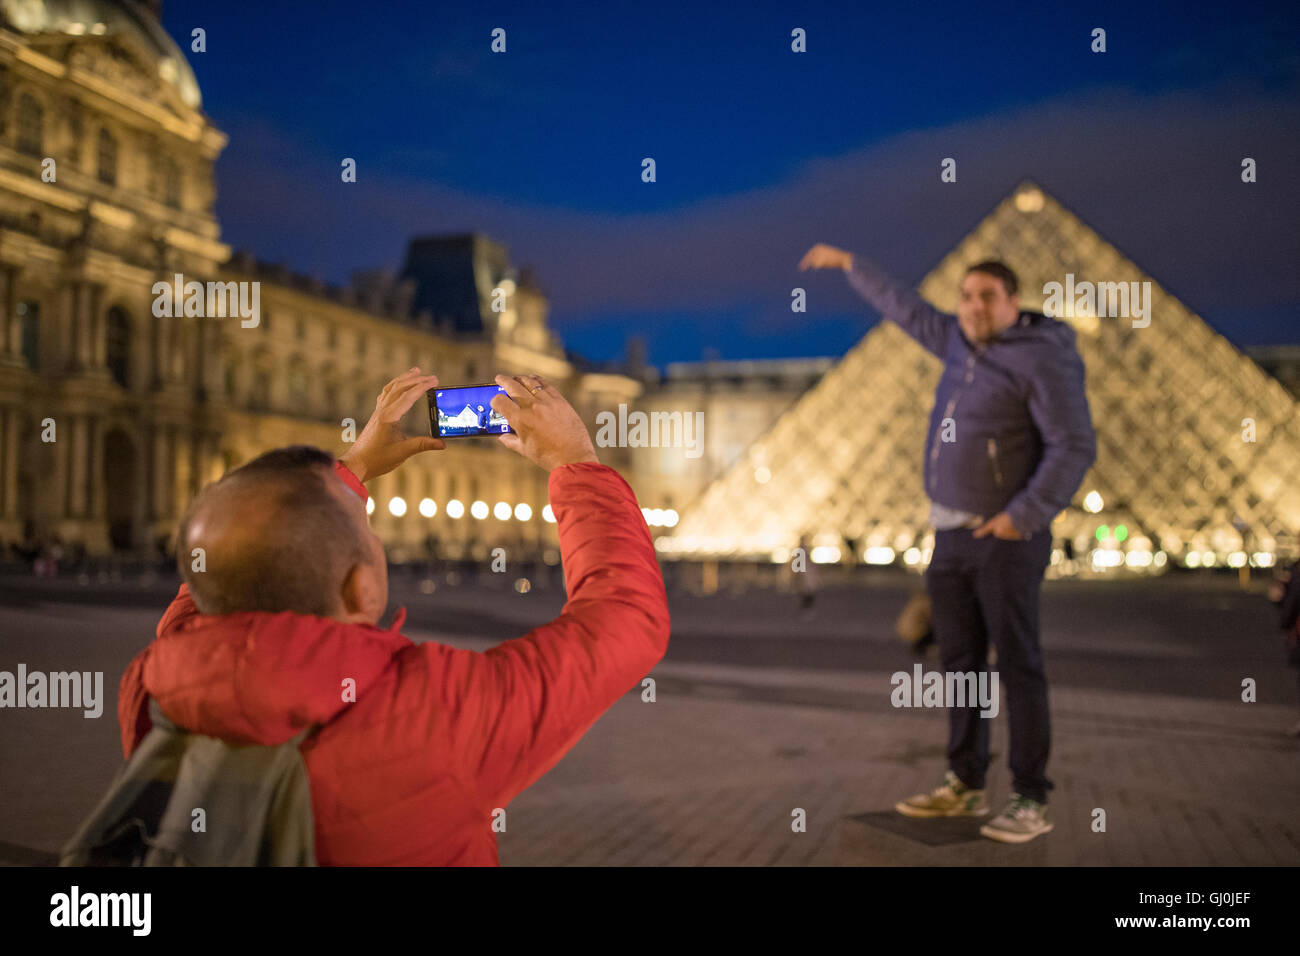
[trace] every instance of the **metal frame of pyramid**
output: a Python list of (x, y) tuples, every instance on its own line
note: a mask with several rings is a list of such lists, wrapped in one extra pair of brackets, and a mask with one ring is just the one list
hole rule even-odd
[[(1297, 553), (1300, 517), (1300, 405), (1270, 376), (1035, 183), (1025, 181), (996, 207), (923, 279), (918, 292), (936, 307), (954, 313), (961, 279), (968, 265), (990, 257), (1004, 260), (1020, 275), (1022, 308), (1041, 311), (1044, 285), (1073, 273), (1080, 281), (1151, 282), (1150, 325), (1136, 329), (1128, 318), (1070, 317), (1087, 373), (1087, 393), (1098, 441), (1098, 457), (1069, 506), (1051, 525), (1057, 543), (1049, 574), (1157, 573), (1171, 564), (1264, 566)], [(904, 565), (920, 571), (928, 562), (933, 538), (922, 481), (922, 448), (941, 364), (891, 322), (881, 321), (684, 510), (676, 527), (656, 542), (663, 557), (787, 560), (803, 534), (811, 540), (813, 561)], [(1059, 544), (1071, 540), (1077, 559), (1067, 560)], [(1256, 440), (1247, 441), (1250, 419)]]

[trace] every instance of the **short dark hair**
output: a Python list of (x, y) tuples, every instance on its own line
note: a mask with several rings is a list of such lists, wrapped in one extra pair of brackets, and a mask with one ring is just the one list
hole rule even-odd
[(975, 272), (987, 274), (1001, 280), (1008, 296), (1017, 294), (1019, 285), (1018, 278), (1015, 272), (1004, 263), (998, 260), (984, 260), (967, 268), (966, 275)]
[[(327, 486), (335, 458), (316, 447), (300, 445), (277, 449), (263, 454), (202, 489), (180, 522), (177, 551), (178, 567), (201, 613), (224, 614), (244, 611), (293, 612), (329, 617), (337, 606), (339, 587), (350, 568), (366, 558), (355, 520)], [(206, 553), (203, 572), (192, 570), (191, 548), (202, 544), (191, 540), (191, 520), (201, 509), (216, 508), (255, 496), (266, 500), (271, 518), (259, 530), (254, 544), (236, 552)]]

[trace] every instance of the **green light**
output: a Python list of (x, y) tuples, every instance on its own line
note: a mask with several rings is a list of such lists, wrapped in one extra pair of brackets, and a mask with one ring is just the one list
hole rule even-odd
[(1098, 527), (1095, 534), (1096, 539), (1099, 543), (1109, 536), (1109, 530), (1108, 526), (1103, 524)]
[(1127, 538), (1127, 527), (1122, 524), (1116, 527), (1115, 532), (1115, 536), (1120, 543)]

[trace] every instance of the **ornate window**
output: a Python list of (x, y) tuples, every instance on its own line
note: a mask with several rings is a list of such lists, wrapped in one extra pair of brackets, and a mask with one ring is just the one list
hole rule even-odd
[(120, 307), (115, 306), (108, 311), (107, 321), (106, 362), (113, 380), (119, 385), (125, 388), (130, 386), (130, 324), (126, 312)]
[(107, 185), (113, 186), (117, 185), (117, 169), (118, 147), (117, 141), (107, 129), (100, 129), (97, 141), (97, 157), (98, 177), (99, 181)]
[(43, 156), (43, 135), (44, 111), (36, 99), (29, 94), (22, 94), (18, 105), (16, 149), (20, 152), (35, 156)]
[(162, 166), (162, 170), (164, 201), (167, 206), (174, 208), (180, 208), (181, 186), (181, 176), (180, 167), (176, 160), (170, 157), (165, 157)]

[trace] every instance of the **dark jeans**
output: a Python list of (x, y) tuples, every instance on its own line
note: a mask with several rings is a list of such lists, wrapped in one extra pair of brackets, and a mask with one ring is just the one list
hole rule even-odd
[[(932, 606), (932, 619), (944, 671), (985, 671), (989, 641), (996, 647), (999, 694), (1008, 712), (1010, 728), (1010, 762), (1014, 792), (1043, 803), (1053, 785), (1045, 775), (1050, 747), (1050, 723), (1047, 682), (1039, 642), (1039, 596), (1043, 573), (1050, 559), (1052, 539), (1048, 531), (1037, 532), (1025, 541), (1002, 540), (990, 535), (976, 540), (970, 530), (935, 531), (935, 545), (925, 579)], [(990, 718), (980, 718), (978, 706), (950, 709), (950, 737), (947, 752), (950, 769), (970, 788), (983, 790), (989, 761)]]

